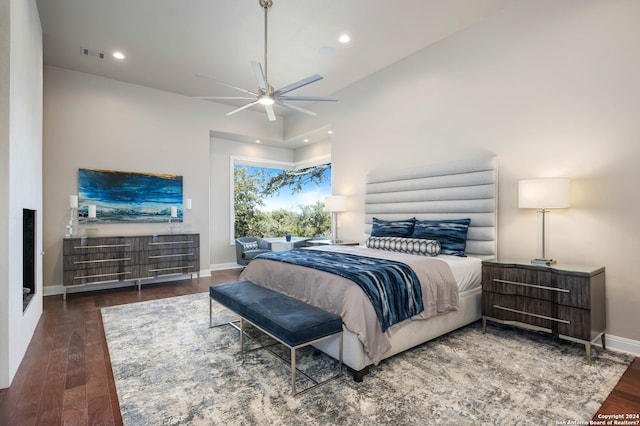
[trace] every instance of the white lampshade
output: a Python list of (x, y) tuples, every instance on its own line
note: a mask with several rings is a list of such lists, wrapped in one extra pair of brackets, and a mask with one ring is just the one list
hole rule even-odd
[(328, 212), (339, 212), (346, 211), (346, 197), (338, 195), (334, 195), (325, 197), (325, 206), (324, 210)]
[(542, 209), (553, 208), (569, 208), (569, 192), (570, 180), (567, 178), (543, 178), (539, 179), (519, 180), (519, 208), (538, 208)]

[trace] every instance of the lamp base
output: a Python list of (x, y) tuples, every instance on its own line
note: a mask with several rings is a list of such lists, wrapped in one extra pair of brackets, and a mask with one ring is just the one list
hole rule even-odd
[(556, 263), (556, 260), (552, 259), (546, 259), (536, 258), (531, 260), (531, 264), (546, 265), (548, 266)]

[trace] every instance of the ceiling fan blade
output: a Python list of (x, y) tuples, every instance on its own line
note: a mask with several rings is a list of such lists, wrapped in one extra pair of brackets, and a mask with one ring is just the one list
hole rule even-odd
[(264, 93), (268, 93), (268, 87), (266, 79), (263, 70), (262, 66), (259, 62), (255, 61), (252, 61), (253, 70), (259, 85), (260, 90)]
[(323, 79), (322, 75), (316, 74), (299, 81), (284, 87), (274, 92), (274, 96), (279, 96), (307, 85)]
[(195, 75), (198, 77), (203, 78), (214, 81), (218, 83), (239, 91), (252, 95), (257, 97), (259, 95), (257, 93), (238, 87), (214, 78), (212, 77), (207, 76), (198, 74)]
[(277, 104), (283, 106), (283, 107), (298, 111), (312, 116), (316, 116), (318, 114), (316, 113), (311, 111), (291, 104), (279, 100), (275, 100)]
[(278, 96), (277, 99), (285, 101), (324, 101), (337, 102), (339, 98), (333, 97), (326, 97), (306, 96)]
[(256, 101), (249, 103), (245, 105), (227, 113), (225, 115), (229, 116), (252, 106), (258, 104), (258, 103), (257, 99)]
[(193, 97), (194, 99), (213, 100), (253, 100), (256, 98), (254, 97), (243, 97), (223, 96), (196, 96), (198, 97)]
[(275, 121), (276, 119), (276, 117), (272, 105), (265, 105), (265, 109), (268, 116), (269, 121)]

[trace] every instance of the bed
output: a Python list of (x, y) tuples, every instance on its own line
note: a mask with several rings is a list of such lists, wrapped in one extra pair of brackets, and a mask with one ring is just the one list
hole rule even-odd
[[(313, 268), (270, 259), (256, 259), (241, 273), (241, 278), (286, 294), (342, 316), (345, 329), (344, 338), (344, 362), (354, 373), (354, 378), (359, 381), (368, 372), (369, 366), (429, 340), (481, 319), (481, 261), (497, 257), (497, 163), (495, 157), (436, 165), (426, 168), (390, 173), (376, 173), (368, 176), (365, 191), (365, 243), (369, 239), (374, 223), (376, 227), (375, 235), (379, 235), (381, 223), (398, 223), (413, 217), (421, 224), (431, 221), (453, 221), (470, 218), (464, 249), (466, 256), (443, 254), (435, 256), (415, 255), (402, 250), (385, 250), (363, 246), (352, 247), (344, 246), (314, 247), (302, 250), (339, 252), (347, 256), (356, 255), (406, 264), (414, 271), (420, 282), (424, 311), (391, 325), (383, 332), (382, 321), (361, 288), (343, 276)], [(315, 345), (319, 349), (334, 357), (338, 357), (338, 343), (335, 338)], [(371, 238), (369, 245), (375, 246), (381, 238)], [(443, 297), (437, 302), (428, 298), (436, 294)]]

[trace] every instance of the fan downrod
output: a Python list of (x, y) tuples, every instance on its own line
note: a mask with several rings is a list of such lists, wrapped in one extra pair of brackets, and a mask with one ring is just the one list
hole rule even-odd
[(272, 7), (273, 3), (273, 1), (271, 0), (259, 0), (259, 2), (260, 6), (264, 9), (269, 9)]

